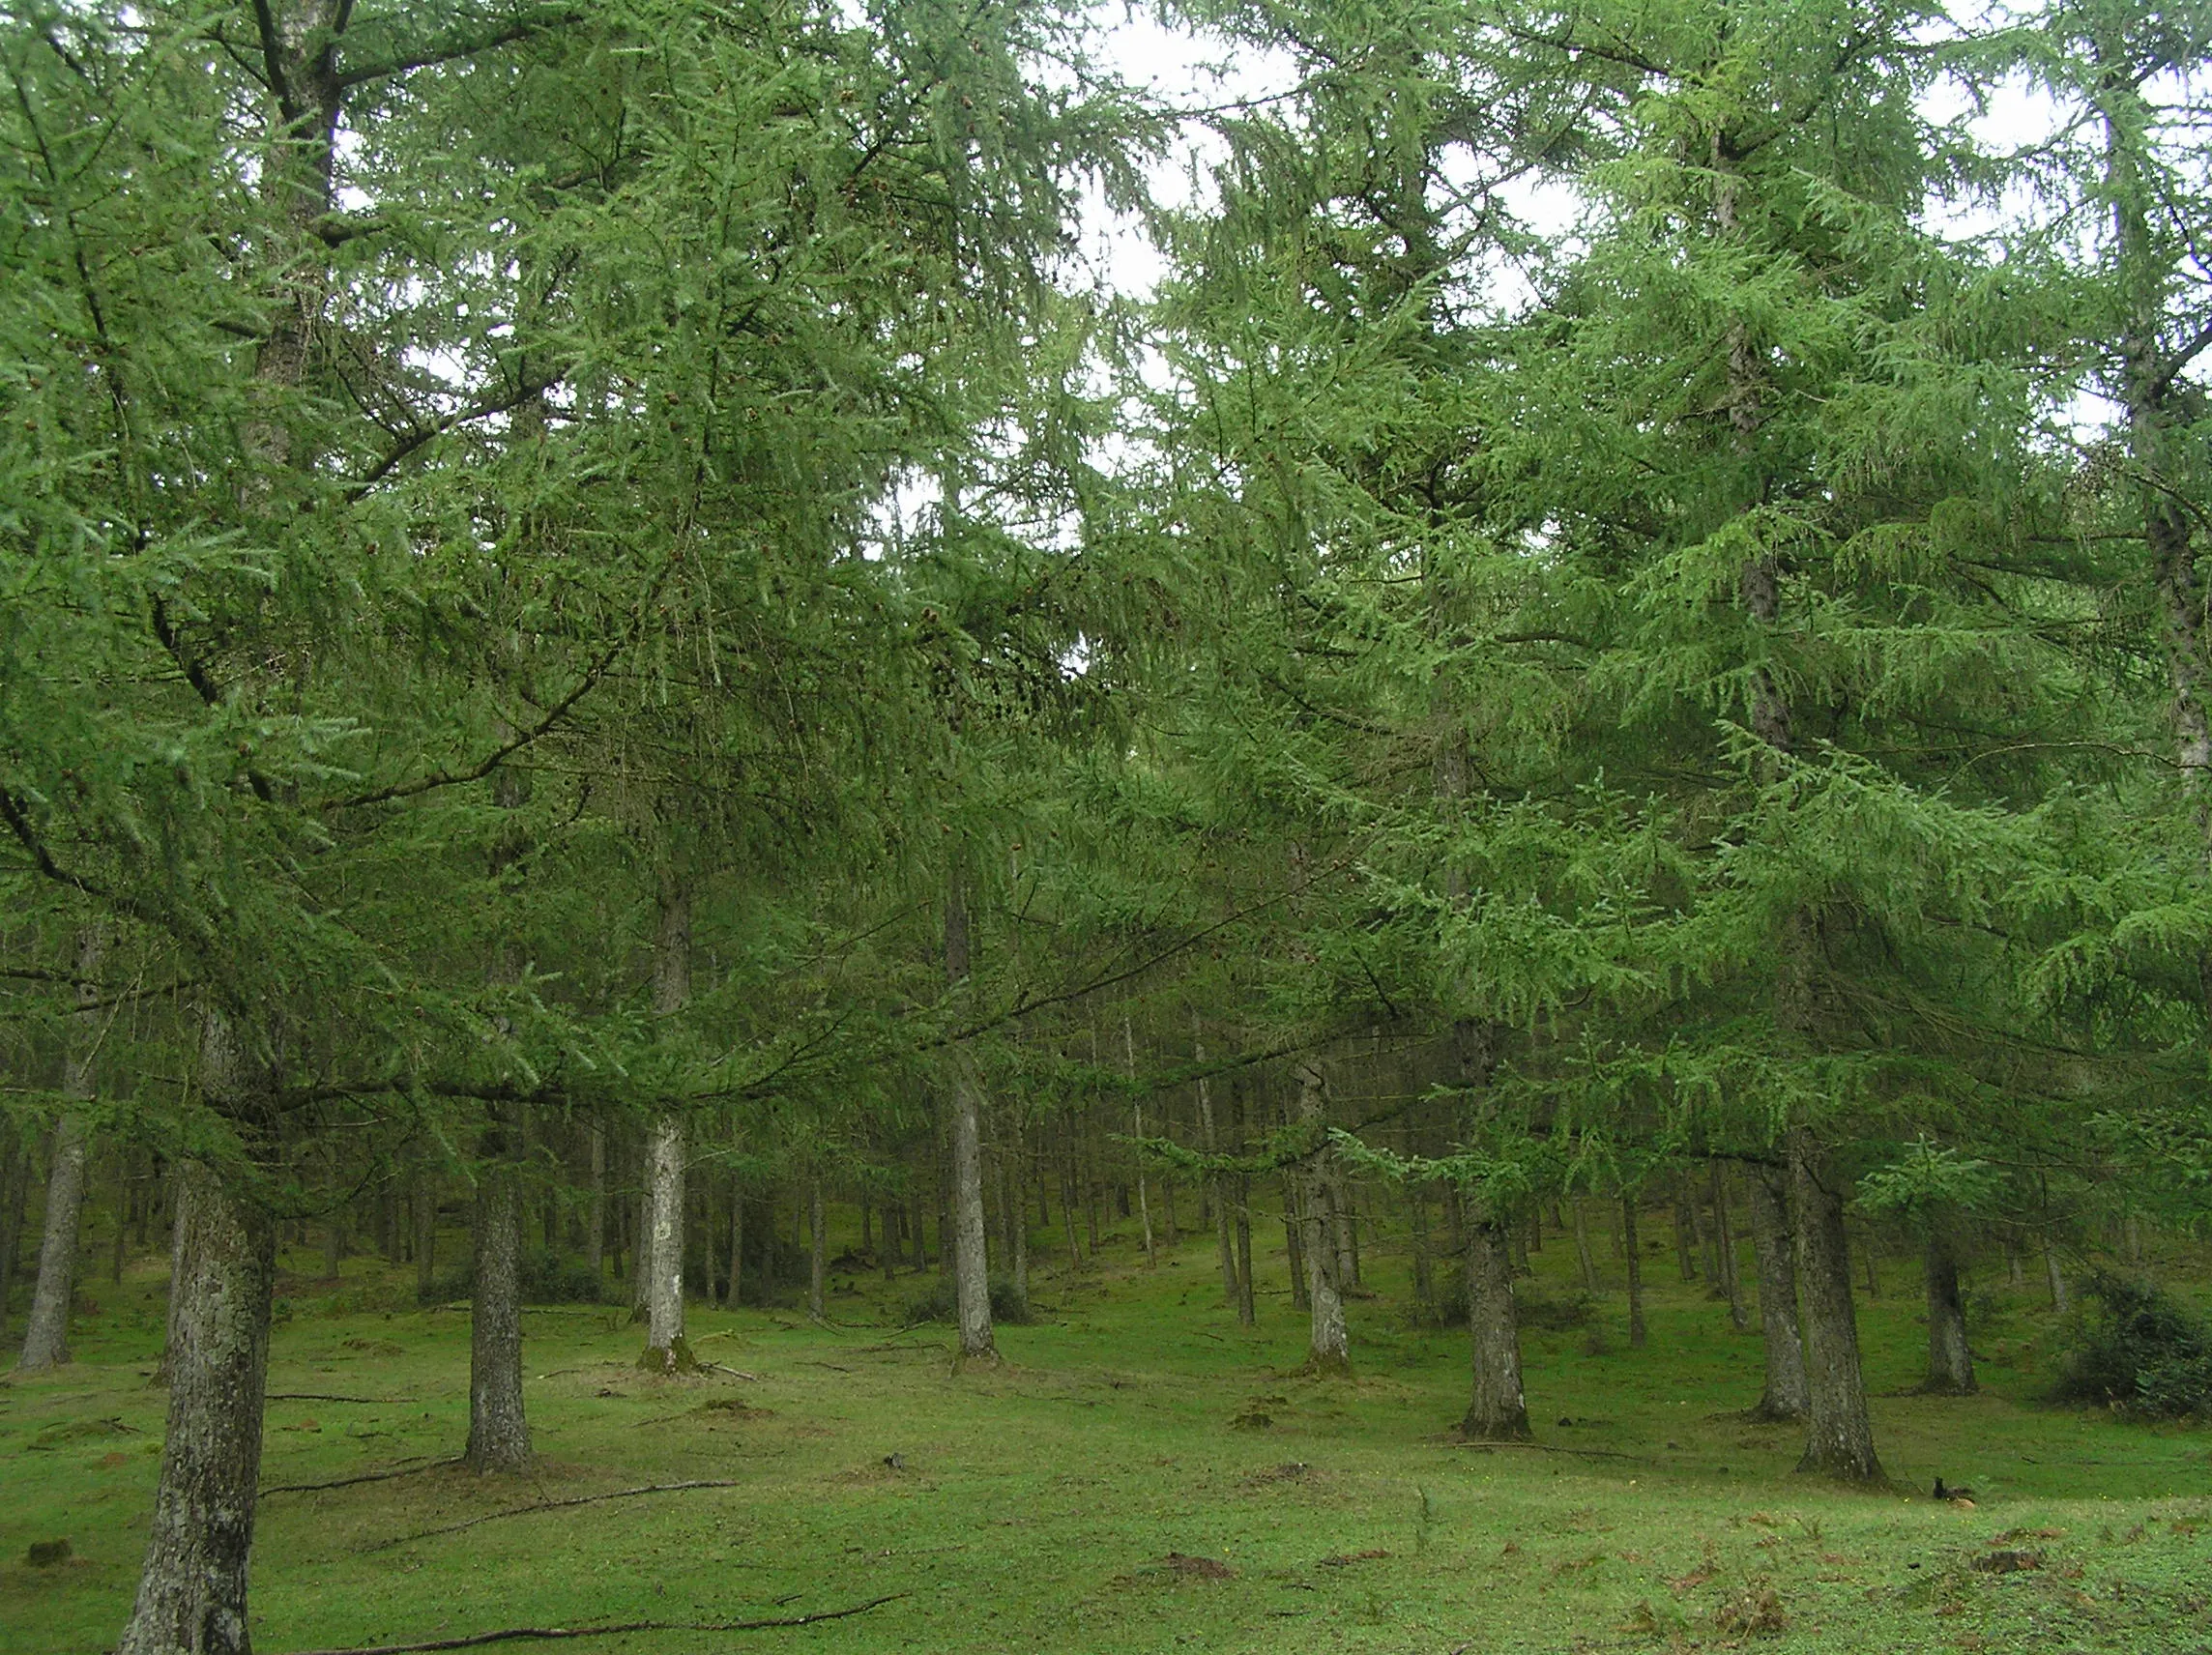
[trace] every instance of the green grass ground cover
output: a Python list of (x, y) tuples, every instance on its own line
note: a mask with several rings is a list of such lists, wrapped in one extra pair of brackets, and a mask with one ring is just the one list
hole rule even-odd
[[(693, 1311), (699, 1354), (742, 1373), (660, 1380), (635, 1371), (639, 1336), (620, 1312), (570, 1308), (527, 1313), (527, 1396), (542, 1467), (530, 1479), (481, 1479), (433, 1464), (464, 1439), (469, 1330), (464, 1311), (374, 1308), (402, 1290), (374, 1261), (352, 1261), (342, 1292), (298, 1288), (275, 1339), (264, 1487), (428, 1465), (405, 1477), (264, 1498), (253, 1570), (253, 1640), (264, 1655), (602, 1620), (731, 1620), (800, 1615), (893, 1596), (871, 1611), (798, 1630), (620, 1635), (555, 1647), (655, 1652), (800, 1647), (812, 1651), (1544, 1651), (1649, 1649), (2212, 1651), (2212, 1439), (2041, 1404), (2054, 1328), (2047, 1311), (1998, 1294), (1976, 1324), (1985, 1394), (1963, 1401), (1915, 1397), (1923, 1336), (1914, 1294), (1860, 1302), (1882, 1461), (1918, 1497), (1840, 1493), (1791, 1476), (1798, 1435), (1734, 1416), (1758, 1392), (1760, 1342), (1654, 1256), (1650, 1349), (1626, 1350), (1619, 1294), (1601, 1300), (1595, 1325), (1527, 1334), (1528, 1390), (1545, 1450), (1474, 1450), (1445, 1437), (1465, 1406), (1465, 1335), (1409, 1326), (1399, 1294), (1353, 1303), (1353, 1382), (1292, 1379), (1305, 1333), (1276, 1276), (1248, 1333), (1221, 1307), (1208, 1246), (1194, 1241), (1151, 1272), (1121, 1260), (1079, 1278), (1039, 1275), (1037, 1325), (1001, 1329), (1005, 1371), (951, 1377), (943, 1328), (897, 1331), (881, 1280), (840, 1278), (830, 1328), (788, 1313)], [(109, 1648), (129, 1611), (158, 1464), (163, 1397), (148, 1380), (160, 1343), (160, 1281), (150, 1273), (96, 1293), (73, 1369), (0, 1386), (0, 1650), (72, 1655)], [(446, 1534), (405, 1537), (533, 1502), (701, 1479), (733, 1483), (496, 1518)], [(1537, 1292), (1566, 1298), (1567, 1247), (1537, 1256)], [(1970, 1511), (1924, 1497), (1936, 1474), (1977, 1491)], [(66, 1535), (71, 1560), (34, 1568), (28, 1546)]]

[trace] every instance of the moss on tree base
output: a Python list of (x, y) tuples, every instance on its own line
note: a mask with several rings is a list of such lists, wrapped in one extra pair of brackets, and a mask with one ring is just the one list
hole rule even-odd
[(702, 1366), (685, 1338), (679, 1336), (666, 1347), (647, 1345), (636, 1364), (641, 1371), (661, 1375), (696, 1374), (702, 1371)]

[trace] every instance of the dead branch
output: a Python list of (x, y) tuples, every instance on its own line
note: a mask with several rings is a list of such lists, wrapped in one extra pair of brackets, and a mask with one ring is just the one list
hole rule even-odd
[(798, 1627), (858, 1615), (911, 1595), (902, 1591), (845, 1608), (795, 1616), (714, 1622), (638, 1621), (585, 1627), (521, 1627), (441, 1640), (406, 1643), (303, 1651), (300, 1655), (427, 1655), (431, 1652), (473, 1648), (503, 1641), (562, 1640), (665, 1631), (738, 1632)]
[[(663, 1485), (651, 1485), (590, 1495), (539, 1502), (485, 1514), (462, 1522), (399, 1536), (364, 1549), (367, 1553), (379, 1552), (422, 1539), (457, 1532), (490, 1521), (551, 1510), (570, 1508), (592, 1503), (667, 1492), (736, 1487), (740, 1484), (731, 1479), (686, 1481)], [(457, 1647), (461, 1645), (424, 1645), (421, 1647)]]
[(306, 1401), (349, 1404), (393, 1404), (418, 1402), (420, 1398), (407, 1396), (395, 1397), (371, 1397), (318, 1393), (268, 1393), (264, 1400), (269, 1402), (285, 1401)]
[(426, 1464), (398, 1469), (358, 1474), (324, 1482), (271, 1486), (258, 1491), (258, 1498), (279, 1494), (322, 1491), (409, 1476), (459, 1464), (456, 1458), (440, 1458)]
[(1608, 1458), (1643, 1462), (1648, 1457), (1618, 1451), (1591, 1448), (1581, 1448), (1532, 1442), (1499, 1441), (1473, 1441), (1450, 1439), (1442, 1442), (1442, 1446), (1481, 1451), (1509, 1450), (1544, 1452), (1580, 1457)]

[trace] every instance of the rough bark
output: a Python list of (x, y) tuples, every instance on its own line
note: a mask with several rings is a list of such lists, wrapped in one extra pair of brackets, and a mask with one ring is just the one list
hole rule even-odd
[(1883, 1477), (1875, 1450), (1861, 1368), (1841, 1191), (1830, 1179), (1808, 1131), (1797, 1127), (1790, 1135), (1789, 1149), (1792, 1220), (1796, 1231), (1798, 1274), (1805, 1326), (1809, 1396), (1807, 1445), (1797, 1470), (1850, 1482), (1878, 1482)]
[(1787, 1174), (1781, 1169), (1754, 1167), (1748, 1184), (1765, 1360), (1765, 1379), (1762, 1394), (1750, 1412), (1754, 1417), (1770, 1420), (1801, 1420), (1809, 1413), (1810, 1400), (1801, 1330), (1798, 1319), (1794, 1237), (1789, 1219)]
[(17, 1372), (31, 1372), (70, 1362), (67, 1334), (78, 1257), (90, 1134), (84, 1117), (73, 1111), (64, 1115), (55, 1127), (47, 1189), (47, 1202), (38, 1272)]
[(1460, 1428), (1470, 1440), (1525, 1441), (1531, 1437), (1523, 1385), (1506, 1222), (1489, 1215), (1477, 1215), (1469, 1226), (1469, 1247), (1466, 1265), (1471, 1350), (1472, 1387), (1470, 1407)]
[[(228, 1187), (213, 1170), (192, 1161), (178, 1165), (175, 1254), (166, 1363), (169, 1389), (165, 1437), (150, 1537), (134, 1605), (117, 1649), (123, 1655), (248, 1655), (247, 1583), (260, 1460), (276, 1234), (270, 1217)], [(202, 1017), (202, 1088), (212, 1103), (233, 1116), (256, 1113), (261, 1103), (226, 1019), (212, 1009)]]
[[(84, 1114), (70, 1109), (56, 1124), (47, 1186), (47, 1202), (39, 1265), (18, 1371), (31, 1372), (69, 1362), (68, 1324), (78, 1261), (90, 1135)], [(94, 1062), (100, 1029), (95, 979), (103, 954), (103, 939), (97, 927), (87, 926), (80, 934), (76, 952), (77, 1010), (73, 1014), (70, 1044), (64, 1066), (63, 1090), (70, 1098), (89, 1102), (96, 1092)]]
[[(1309, 1353), (1305, 1370), (1316, 1376), (1350, 1376), (1351, 1369), (1339, 1259), (1334, 1235), (1329, 1150), (1318, 1144), (1299, 1168), (1300, 1249), (1303, 1253), (1310, 1315)], [(1298, 1065), (1299, 1118), (1318, 1137), (1324, 1121), (1325, 1086), (1318, 1066), (1308, 1060)]]
[(477, 1185), (473, 1228), (473, 1267), (469, 1431), (462, 1463), (478, 1472), (522, 1472), (530, 1466), (532, 1450), (522, 1393), (522, 1344), (518, 1277), (519, 1223), (515, 1172), (496, 1128), (487, 1144)]
[(1929, 1347), (1928, 1374), (1922, 1388), (1933, 1395), (1971, 1395), (1979, 1389), (1968, 1344), (1957, 1259), (1948, 1234), (1939, 1222), (1932, 1226), (1927, 1238), (1925, 1260)]
[[(953, 1267), (958, 1338), (955, 1366), (995, 1365), (998, 1361), (989, 1298), (988, 1258), (985, 1238), (981, 1142), (981, 1081), (971, 1055), (962, 1047), (952, 1058), (952, 1245), (949, 1251)], [(956, 874), (948, 883), (944, 955), (949, 988), (958, 994), (968, 979), (971, 968), (969, 923), (963, 881)]]
[[(639, 1365), (654, 1371), (676, 1372), (695, 1365), (685, 1338), (683, 1276), (684, 1251), (686, 1134), (683, 1118), (671, 1112), (662, 1114), (653, 1125), (648, 1155), (648, 1206), (646, 1231), (639, 1240), (644, 1272), (647, 1341)], [(656, 1017), (667, 1023), (684, 1009), (689, 998), (690, 910), (688, 890), (678, 879), (664, 874), (660, 886), (654, 968), (654, 1007)]]

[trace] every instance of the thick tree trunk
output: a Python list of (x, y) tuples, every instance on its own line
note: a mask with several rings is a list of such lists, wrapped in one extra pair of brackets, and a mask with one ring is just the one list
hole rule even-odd
[(1798, 1251), (1798, 1276), (1806, 1327), (1809, 1387), (1808, 1440), (1798, 1470), (1846, 1481), (1874, 1482), (1883, 1479), (1876, 1455), (1860, 1362), (1841, 1191), (1826, 1181), (1818, 1149), (1804, 1127), (1790, 1133), (1789, 1150), (1792, 1213)]
[(515, 1173), (506, 1153), (505, 1136), (495, 1127), (487, 1146), (476, 1191), (473, 1232), (473, 1290), (469, 1433), (462, 1462), (479, 1473), (525, 1471), (531, 1463), (531, 1443), (523, 1405), (518, 1265), (519, 1221)]
[(1753, 1167), (1748, 1182), (1765, 1360), (1765, 1381), (1761, 1396), (1750, 1411), (1754, 1417), (1770, 1420), (1802, 1420), (1810, 1410), (1810, 1397), (1798, 1314), (1794, 1241), (1787, 1203), (1788, 1174), (1781, 1169)]
[(70, 1362), (67, 1334), (78, 1257), (90, 1134), (84, 1118), (73, 1111), (64, 1115), (55, 1127), (40, 1262), (18, 1372), (31, 1372)]
[(1631, 1349), (1643, 1349), (1647, 1341), (1643, 1291), (1642, 1263), (1636, 1198), (1627, 1194), (1620, 1202), (1621, 1236), (1626, 1264), (1629, 1342)]
[(121, 1655), (245, 1655), (250, 1649), (247, 1599), (261, 1449), (271, 1308), (276, 1269), (276, 1229), (266, 1214), (236, 1199), (210, 1169), (187, 1161), (178, 1168), (177, 1269), (170, 1321), (167, 1424), (150, 1540), (132, 1612), (117, 1649)]
[(825, 1194), (822, 1177), (817, 1174), (809, 1182), (809, 1259), (808, 1316), (816, 1321), (827, 1321), (826, 1301), (828, 1261)]
[(1968, 1343), (1956, 1256), (1940, 1221), (1931, 1227), (1927, 1241), (1925, 1262), (1929, 1346), (1928, 1374), (1922, 1389), (1933, 1394), (1970, 1395), (1979, 1390)]
[[(72, 1109), (56, 1123), (48, 1181), (46, 1212), (38, 1272), (18, 1371), (30, 1372), (69, 1362), (68, 1325), (78, 1260), (90, 1134), (84, 1115)], [(104, 936), (96, 925), (87, 925), (79, 934), (75, 961), (77, 1009), (73, 1015), (69, 1048), (64, 1066), (63, 1090), (72, 1099), (90, 1101), (96, 1092), (94, 1059), (101, 1034), (95, 983), (104, 950)]]
[(741, 1303), (744, 1235), (744, 1192), (742, 1178), (733, 1177), (730, 1195), (731, 1203), (731, 1225), (728, 1273), (723, 1303), (725, 1309), (736, 1310)]
[(1466, 1263), (1472, 1366), (1471, 1401), (1461, 1427), (1463, 1436), (1474, 1440), (1518, 1441), (1531, 1437), (1524, 1392), (1506, 1221), (1478, 1214), (1469, 1226), (1470, 1244)]
[[(984, 1221), (981, 1154), (981, 1081), (971, 1055), (964, 1048), (955, 1052), (951, 1063), (953, 1118), (952, 1147), (953, 1263), (958, 1341), (954, 1366), (996, 1365), (999, 1360), (992, 1324)], [(960, 994), (971, 972), (969, 920), (963, 881), (956, 872), (948, 881), (945, 935), (945, 959), (948, 987)]]
[[(687, 1371), (696, 1365), (685, 1337), (683, 1281), (685, 1234), (685, 1127), (682, 1117), (668, 1112), (655, 1121), (648, 1152), (649, 1226), (639, 1244), (645, 1267), (647, 1340), (639, 1366), (661, 1372)], [(654, 1006), (656, 1017), (667, 1022), (683, 1010), (689, 997), (690, 909), (688, 889), (675, 876), (664, 873), (660, 886), (654, 970)]]
[[(1317, 1144), (1300, 1168), (1300, 1239), (1305, 1264), (1310, 1315), (1309, 1353), (1305, 1370), (1316, 1376), (1350, 1376), (1348, 1334), (1336, 1241), (1328, 1148)], [(1318, 1067), (1309, 1060), (1298, 1065), (1299, 1119), (1318, 1134), (1324, 1122), (1325, 1110), (1324, 1081)]]
[(681, 1118), (663, 1115), (654, 1125), (648, 1154), (649, 1194), (647, 1228), (640, 1241), (640, 1256), (645, 1262), (646, 1347), (640, 1365), (671, 1373), (684, 1366), (688, 1358), (683, 1288), (683, 1262), (685, 1181), (685, 1131)]

